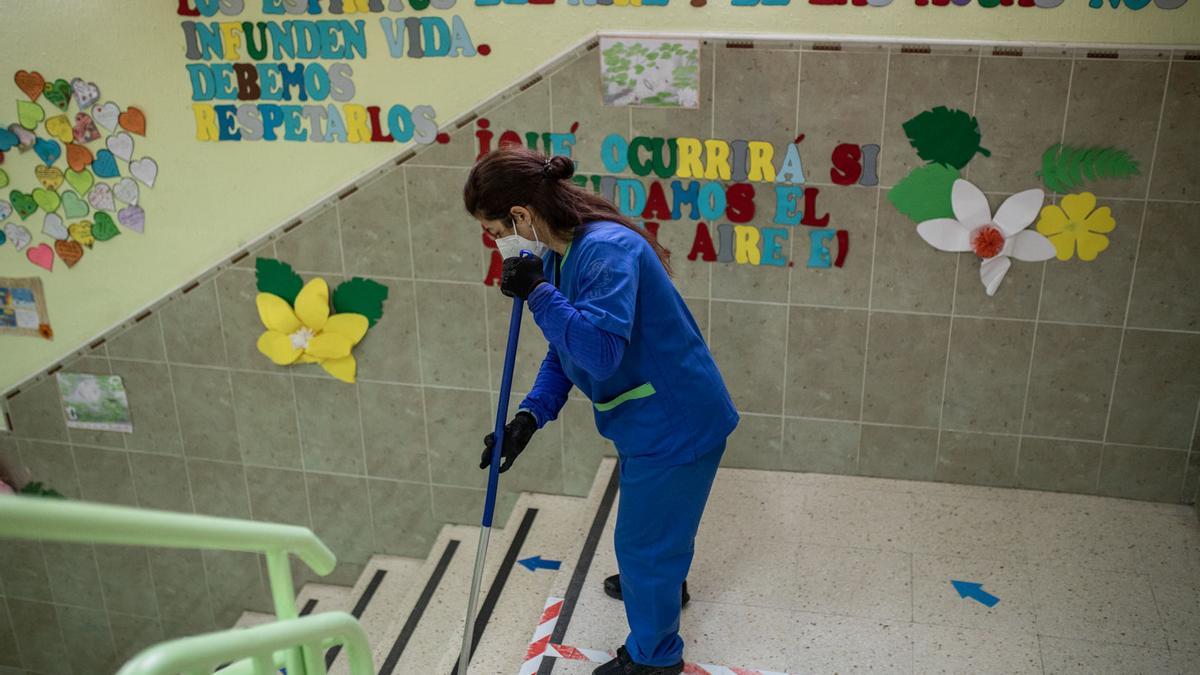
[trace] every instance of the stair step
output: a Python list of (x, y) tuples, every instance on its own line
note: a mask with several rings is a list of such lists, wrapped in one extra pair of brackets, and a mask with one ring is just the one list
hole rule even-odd
[[(580, 534), (580, 522), (587, 513), (584, 499), (539, 494), (530, 496), (525, 507), (537, 509), (537, 514), (517, 557), (517, 561), (537, 555), (546, 560), (560, 561), (559, 570), (539, 569), (532, 571), (518, 564), (511, 571), (471, 660), (470, 673), (515, 673), (523, 661), (533, 632), (544, 609), (546, 600), (558, 578), (571, 576), (583, 540)], [(434, 675), (449, 675), (456, 664), (459, 650), (453, 649), (448, 662), (442, 662)], [(505, 551), (497, 547), (494, 553), (489, 550), (489, 557), (503, 557)], [(525, 511), (514, 511), (514, 517), (521, 517)], [(487, 585), (480, 593), (486, 595)], [(460, 607), (460, 614), (465, 614), (465, 609)]]
[[(421, 559), (384, 555), (376, 555), (369, 560), (351, 592), (354, 602), (349, 611), (357, 618), (367, 634), (368, 642), (373, 648), (379, 643), (387, 639), (386, 629), (391, 619), (400, 609), (413, 584), (423, 582), (418, 575), (424, 563)], [(327, 662), (331, 673), (348, 672), (347, 660), (339, 647), (327, 652)]]
[(275, 616), (271, 614), (247, 611), (242, 614), (234, 625), (234, 628), (249, 628), (271, 622), (275, 620)]
[[(392, 617), (385, 632), (388, 637), (375, 646), (374, 656), (377, 672), (404, 675), (408, 673), (429, 673), (449, 644), (457, 644), (461, 637), (461, 616), (455, 621), (455, 615), (465, 613), (465, 590), (469, 584), (478, 529), (450, 524), (442, 529), (428, 559), (419, 574), (422, 583), (414, 584), (400, 607), (400, 611)], [(389, 656), (399, 639), (403, 642), (403, 649), (390, 665)], [(415, 625), (410, 620), (415, 608), (420, 615)], [(427, 584), (434, 576), (438, 573), (436, 585)], [(464, 597), (460, 604), (456, 599), (460, 592)]]
[[(298, 608), (309, 606), (312, 613), (361, 610), (360, 620), (372, 649), (376, 671), (382, 675), (407, 675), (411, 673), (450, 675), (456, 671), (463, 633), (464, 621), (480, 528), (448, 524), (441, 529), (426, 560), (383, 555), (371, 557), (353, 588), (315, 583), (306, 584), (297, 597)], [(613, 460), (606, 460), (588, 499), (522, 492), (504, 529), (492, 529), (479, 598), (479, 614), (490, 610), (486, 625), (477, 630), (477, 643), (469, 673), (506, 673), (518, 670), (549, 595), (564, 592), (611, 470)], [(333, 658), (328, 670), (331, 675), (348, 675), (347, 659), (340, 651), (329, 650)], [(559, 562), (559, 568), (529, 570), (518, 562), (534, 556)], [(274, 619), (270, 614), (247, 613), (239, 621), (239, 625), (255, 625)], [(492, 590), (502, 566), (507, 568), (503, 583)], [(518, 536), (522, 538), (517, 549), (509, 550)], [(398, 652), (389, 665), (389, 653)]]
[[(296, 604), (298, 611), (303, 615), (335, 611), (349, 611), (353, 604), (352, 588), (344, 586), (315, 583), (308, 583), (298, 592)], [(308, 612), (304, 611), (307, 606)]]
[[(506, 582), (497, 596), (488, 622), (479, 638), (471, 673), (514, 672), (523, 658), (531, 632), (540, 616), (550, 586), (561, 571), (540, 569), (532, 573), (516, 561), (536, 555), (548, 560), (560, 560), (565, 568), (577, 545), (574, 540), (586, 500), (568, 497), (523, 493), (518, 499), (505, 529), (492, 529), (479, 600), (482, 611), (498, 572), (509, 557)], [(428, 597), (419, 619), (413, 626), (409, 616), (426, 590), (426, 583), (415, 584), (386, 632), (391, 638), (375, 647), (375, 661), (379, 674), (401, 675), (412, 673), (450, 674), (457, 663), (464, 625), (464, 619), (480, 528), (454, 525), (444, 527), (418, 578), (426, 581), (440, 568), (441, 578)], [(389, 656), (408, 624), (402, 651), (389, 664)], [(528, 521), (520, 548), (509, 553), (510, 545), (522, 530), (522, 522)], [(447, 553), (452, 541), (458, 542), (451, 554)]]

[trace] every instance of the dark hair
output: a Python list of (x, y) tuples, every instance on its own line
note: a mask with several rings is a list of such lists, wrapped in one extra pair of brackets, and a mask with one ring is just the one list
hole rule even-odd
[(645, 229), (636, 225), (609, 201), (569, 180), (574, 174), (574, 164), (570, 158), (563, 156), (550, 157), (516, 144), (511, 144), (491, 151), (482, 156), (471, 170), (463, 189), (464, 207), (473, 216), (489, 220), (507, 220), (512, 206), (523, 206), (532, 210), (557, 234), (568, 240), (574, 239), (576, 228), (586, 223), (602, 220), (619, 223), (641, 235), (653, 248), (668, 274), (672, 274), (668, 252)]

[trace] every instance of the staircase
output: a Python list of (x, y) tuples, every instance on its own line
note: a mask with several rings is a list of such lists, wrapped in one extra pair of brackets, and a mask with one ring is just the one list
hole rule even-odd
[[(301, 615), (334, 611), (347, 611), (360, 619), (373, 649), (376, 668), (379, 675), (452, 674), (457, 667), (479, 528), (459, 525), (444, 525), (426, 560), (383, 555), (371, 557), (353, 588), (315, 583), (306, 584), (296, 596)], [(477, 646), (470, 666), (470, 673), (516, 673), (520, 668), (548, 596), (558, 588), (562, 579), (569, 579), (616, 461), (605, 459), (587, 499), (532, 493), (521, 493), (505, 528), (492, 531), (480, 594), (480, 615), (490, 617), (476, 628)], [(330, 675), (345, 675), (349, 672), (345, 659), (335, 648), (326, 654)], [(541, 568), (531, 571), (516, 561), (534, 557), (561, 562), (559, 570)], [(273, 620), (272, 615), (246, 612), (238, 619), (237, 627), (248, 627)]]

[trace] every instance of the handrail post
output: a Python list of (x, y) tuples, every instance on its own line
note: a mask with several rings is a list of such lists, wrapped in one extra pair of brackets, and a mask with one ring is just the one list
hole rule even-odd
[[(288, 552), (279, 549), (266, 552), (269, 583), (277, 619), (284, 620), (298, 618), (298, 612), (295, 603), (295, 594)], [(288, 673), (306, 674), (317, 671), (309, 667), (317, 656), (308, 646), (290, 649), (286, 658)]]

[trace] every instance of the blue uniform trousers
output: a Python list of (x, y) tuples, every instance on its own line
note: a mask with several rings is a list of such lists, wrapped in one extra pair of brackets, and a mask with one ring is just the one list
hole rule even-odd
[(625, 646), (635, 663), (656, 666), (674, 665), (682, 659), (684, 643), (678, 634), (681, 609), (681, 585), (686, 578), (693, 557), (695, 537), (725, 445), (725, 440), (690, 463), (668, 466), (647, 466), (636, 457), (622, 458), (619, 463), (620, 493), (615, 534), (615, 547), (625, 608), (630, 630)]

